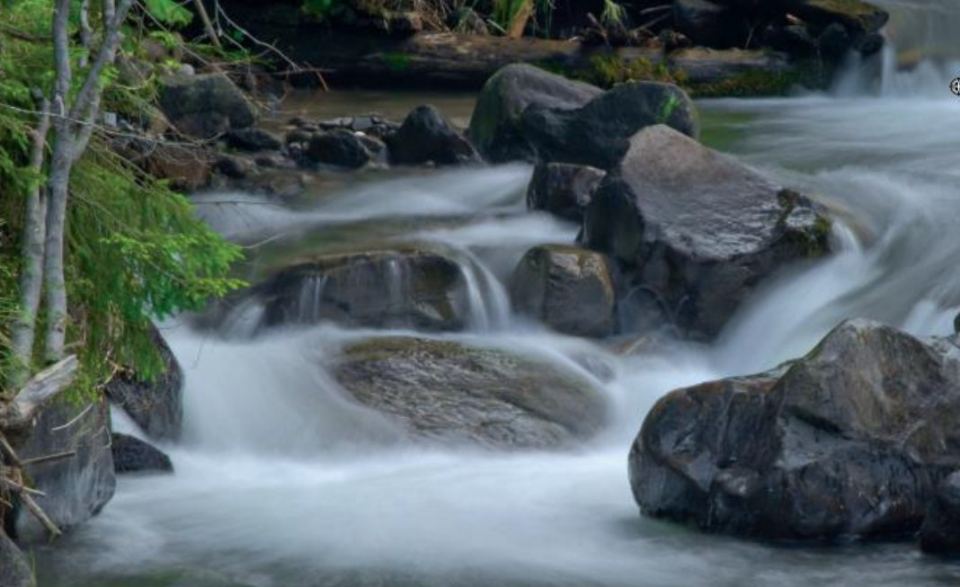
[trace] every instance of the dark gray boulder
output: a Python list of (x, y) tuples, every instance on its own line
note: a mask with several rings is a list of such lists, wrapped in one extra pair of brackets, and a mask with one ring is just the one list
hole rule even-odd
[(458, 342), (406, 337), (383, 337), (348, 345), (332, 362), (332, 372), (345, 391), (359, 403), (394, 418), (414, 436), (436, 442), (477, 445), (499, 449), (555, 448), (584, 441), (599, 431), (606, 419), (606, 405), (602, 393), (586, 378), (561, 366), (499, 349), (472, 347)]
[(181, 133), (200, 138), (211, 138), (229, 130), (250, 127), (256, 122), (258, 114), (256, 108), (236, 85), (223, 72), (200, 75), (183, 75), (167, 77), (161, 80), (159, 92), (159, 104), (167, 118)]
[(954, 425), (960, 415), (960, 350), (955, 339), (920, 340), (889, 327), (860, 319), (838, 325), (809, 355), (769, 373), (711, 382), (672, 392), (660, 400), (647, 417), (630, 453), (630, 480), (637, 503), (649, 515), (694, 523), (707, 530), (783, 540), (834, 540), (852, 537), (902, 538), (919, 530), (941, 473), (960, 464), (960, 430)]
[(154, 326), (151, 336), (160, 357), (162, 367), (155, 377), (148, 379), (128, 370), (121, 371), (108, 382), (105, 388), (106, 394), (110, 400), (130, 416), (133, 421), (150, 437), (159, 440), (178, 440), (181, 434), (183, 413), (182, 392), (184, 377), (182, 369), (160, 332)]
[(515, 310), (539, 320), (556, 331), (577, 336), (601, 338), (614, 334), (616, 326), (616, 290), (613, 264), (604, 254), (568, 245), (542, 245), (529, 250), (520, 261), (510, 280), (510, 296)]
[(0, 584), (4, 587), (37, 587), (28, 559), (24, 554), (7, 536), (4, 532), (0, 529)]
[[(63, 397), (55, 400), (41, 412), (32, 429), (14, 442), (19, 455), (23, 461), (71, 452), (77, 453), (71, 457), (37, 463), (26, 467), (25, 474), (32, 482), (34, 488), (44, 493), (34, 499), (60, 529), (70, 529), (88, 520), (95, 515), (107, 504), (114, 494), (116, 482), (110, 444), (109, 408), (105, 397), (85, 405)], [(46, 531), (35, 518), (24, 509), (19, 509), (15, 519), (15, 539), (22, 543), (39, 542), (47, 538)]]
[(430, 331), (453, 331), (462, 329), (468, 322), (469, 304), (464, 276), (457, 262), (445, 255), (413, 247), (399, 247), (322, 255), (283, 269), (242, 295), (259, 301), (264, 307), (260, 328), (297, 324), (311, 324), (328, 321), (350, 326), (412, 328)]
[(116, 474), (139, 473), (173, 473), (173, 466), (169, 456), (159, 449), (147, 442), (132, 436), (113, 432), (111, 446)]
[(578, 222), (582, 221), (584, 210), (592, 198), (593, 194), (604, 177), (606, 173), (594, 167), (561, 163), (542, 163), (537, 165), (527, 192), (527, 207), (532, 210), (544, 210), (564, 219)]
[(523, 112), (521, 119), (522, 132), (532, 147), (538, 161), (571, 163), (592, 166), (602, 169), (610, 169), (618, 165), (630, 147), (631, 137), (640, 130), (653, 125), (663, 124), (695, 139), (699, 133), (698, 113), (692, 99), (676, 85), (653, 82), (629, 82), (616, 86), (578, 109), (560, 109), (539, 104), (532, 105)]
[(487, 81), (481, 92), (471, 119), (467, 135), (483, 157), (495, 163), (517, 160), (535, 161), (536, 153), (530, 144), (521, 126), (521, 118), (524, 111), (532, 105), (558, 110), (579, 108), (602, 93), (601, 89), (591, 85), (570, 80), (527, 64), (514, 64), (502, 68)]
[(454, 129), (450, 122), (434, 106), (422, 105), (410, 112), (399, 129), (387, 139), (390, 161), (396, 164), (415, 165), (429, 163), (440, 165), (456, 165), (481, 161), (479, 155), (467, 139)]
[(283, 145), (283, 141), (275, 134), (260, 128), (244, 128), (231, 130), (225, 134), (225, 138), (228, 146), (234, 149), (251, 152), (274, 150), (279, 150)]
[(330, 131), (318, 133), (311, 136), (306, 149), (305, 154), (309, 160), (318, 163), (353, 169), (362, 167), (375, 159), (375, 153), (371, 152), (364, 140), (353, 132), (345, 129), (335, 129)]
[(920, 531), (920, 544), (923, 551), (933, 554), (960, 556), (960, 471), (955, 471), (940, 483), (933, 497), (929, 502), (925, 518)]
[(714, 337), (758, 283), (788, 263), (819, 257), (828, 251), (829, 221), (804, 196), (782, 188), (773, 181), (733, 159), (705, 147), (669, 127), (659, 125), (642, 130), (630, 139), (630, 148), (619, 165), (603, 181), (585, 210), (583, 240), (591, 248), (608, 253), (621, 263), (631, 283), (654, 293), (684, 331), (695, 336)]

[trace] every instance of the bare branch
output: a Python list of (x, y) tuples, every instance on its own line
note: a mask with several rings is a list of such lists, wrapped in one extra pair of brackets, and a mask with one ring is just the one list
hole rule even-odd
[(72, 355), (46, 369), (33, 377), (7, 406), (0, 406), (0, 429), (17, 429), (29, 424), (43, 406), (73, 383), (79, 364), (77, 358)]

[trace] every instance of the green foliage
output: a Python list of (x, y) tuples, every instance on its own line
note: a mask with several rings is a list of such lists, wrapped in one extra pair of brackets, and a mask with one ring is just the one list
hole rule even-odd
[(190, 24), (193, 18), (193, 13), (173, 0), (145, 0), (145, 5), (150, 14), (163, 23), (170, 26), (181, 27)]
[[(209, 300), (242, 285), (229, 277), (230, 266), (243, 256), (240, 248), (226, 242), (195, 216), (191, 202), (111, 151), (107, 138), (95, 136), (88, 150), (73, 169), (65, 261), (69, 303), (68, 346), (80, 356), (82, 368), (72, 396), (89, 398), (119, 365), (132, 368), (147, 380), (160, 372), (163, 365), (151, 338), (151, 320), (202, 307)], [(0, 34), (0, 381), (7, 381), (9, 327), (18, 310), (18, 276), (21, 265), (20, 242), (27, 193), (45, 178), (28, 170), (29, 132), (36, 123), (34, 92), (49, 94), (53, 79), (53, 59), (49, 35), (52, 0), (20, 0), (6, 5), (0, 3), (0, 22), (18, 35)], [(103, 74), (104, 108), (132, 118), (153, 108), (155, 85), (149, 77), (142, 83), (123, 86), (114, 67)], [(172, 46), (177, 37), (165, 33), (149, 33), (130, 28), (123, 51), (136, 55), (143, 33)], [(185, 16), (165, 4), (176, 4), (171, 0), (147, 3), (157, 18), (169, 23), (186, 23)], [(77, 61), (75, 65), (74, 93), (85, 76)]]
[(601, 15), (601, 21), (604, 25), (609, 26), (615, 25), (618, 26), (624, 26), (626, 19), (626, 10), (622, 5), (612, 0), (604, 0), (603, 9)]

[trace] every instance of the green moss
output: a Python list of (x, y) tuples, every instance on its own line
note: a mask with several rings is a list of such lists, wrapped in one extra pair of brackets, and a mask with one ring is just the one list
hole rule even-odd
[(575, 79), (587, 82), (600, 87), (609, 88), (617, 84), (632, 81), (652, 81), (677, 84), (682, 86), (686, 80), (686, 75), (682, 70), (671, 68), (663, 62), (655, 63), (648, 59), (641, 57), (628, 59), (614, 53), (595, 54), (588, 60), (586, 65), (573, 67), (548, 62), (540, 65), (545, 69)]
[(408, 54), (400, 52), (390, 52), (384, 54), (383, 58), (388, 68), (395, 72), (401, 73), (406, 71), (409, 69), (411, 62), (411, 56)]
[(783, 96), (798, 87), (819, 88), (825, 84), (824, 74), (814, 64), (803, 64), (787, 69), (774, 71), (759, 69), (750, 70), (715, 82), (690, 85), (688, 89), (697, 98), (722, 97)]

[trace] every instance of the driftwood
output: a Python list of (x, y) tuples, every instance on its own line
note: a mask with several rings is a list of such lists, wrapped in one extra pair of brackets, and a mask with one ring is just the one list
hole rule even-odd
[[(5, 404), (0, 404), (0, 497), (10, 494), (15, 495), (19, 501), (44, 527), (52, 537), (61, 536), (61, 531), (58, 527), (35, 501), (33, 496), (42, 496), (43, 493), (27, 486), (24, 479), (23, 469), (27, 466), (72, 457), (76, 453), (72, 451), (25, 460), (20, 459), (15, 450), (5, 436), (5, 432), (19, 432), (29, 427), (42, 408), (49, 402), (73, 383), (78, 367), (78, 360), (72, 355), (34, 376), (11, 401)], [(4, 498), (3, 503), (10, 504)]]

